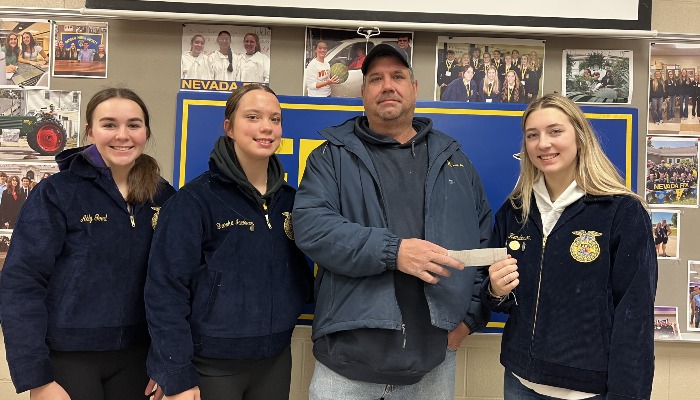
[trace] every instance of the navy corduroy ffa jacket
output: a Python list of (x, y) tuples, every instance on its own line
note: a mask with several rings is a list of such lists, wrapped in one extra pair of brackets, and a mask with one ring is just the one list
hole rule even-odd
[(31, 192), (19, 216), (0, 280), (0, 292), (2, 324), (11, 376), (18, 393), (44, 385), (54, 380), (48, 351), (103, 351), (124, 349), (136, 344), (148, 344), (143, 293), (150, 245), (159, 208), (175, 191), (164, 179), (154, 202), (135, 205), (129, 210), (104, 162), (94, 146), (68, 150), (57, 157), (61, 171), (41, 181)]

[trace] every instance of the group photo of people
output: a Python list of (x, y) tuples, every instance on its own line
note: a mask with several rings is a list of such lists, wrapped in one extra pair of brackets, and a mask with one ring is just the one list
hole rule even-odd
[(648, 134), (700, 135), (700, 110), (698, 106), (700, 99), (700, 58), (700, 44), (685, 44), (678, 46), (674, 43), (652, 43), (650, 47), (649, 100)]
[(678, 340), (682, 339), (678, 323), (678, 307), (654, 306), (654, 336), (655, 340)]
[(412, 32), (385, 31), (375, 27), (359, 28), (355, 30), (306, 27), (305, 39), (303, 95), (311, 97), (328, 97), (357, 98), (361, 97), (362, 75), (361, 68), (367, 54), (378, 44), (388, 44), (396, 48), (411, 64), (412, 56)]
[(14, 229), (16, 226), (18, 215), (27, 198), (38, 182), (50, 176), (57, 171), (55, 165), (47, 164), (33, 164), (27, 165), (0, 163), (0, 229)]
[(11, 20), (0, 20), (0, 52), (4, 53), (4, 60), (0, 60), (0, 68), (4, 69), (5, 74), (0, 74), (0, 87), (14, 86), (19, 87), (25, 87), (48, 88), (50, 77), (48, 71), (53, 51), (51, 45), (51, 24), (47, 21)]
[(181, 65), (181, 80), (211, 80), (233, 82), (246, 82), (269, 83), (270, 77), (271, 47), (271, 32), (269, 28), (248, 26), (187, 24), (183, 26)]
[(688, 207), (697, 207), (698, 203), (697, 189), (698, 185), (698, 142), (697, 138), (679, 137), (648, 136), (646, 151), (647, 164), (646, 171), (646, 199), (649, 205), (663, 207), (671, 206)]
[(435, 99), (445, 101), (500, 103), (516, 103), (529, 104), (541, 94), (544, 59), (544, 45), (543, 41), (512, 39), (445, 37), (440, 36), (438, 40), (436, 52), (436, 78)]
[(61, 77), (107, 78), (108, 68), (108, 22), (93, 22), (59, 21), (54, 26), (54, 40), (52, 70), (53, 77)]
[(651, 213), (652, 229), (652, 233), (656, 250), (657, 258), (676, 259), (680, 258), (679, 250), (680, 246), (680, 211), (676, 210), (656, 209), (652, 209)]
[(632, 74), (633, 52), (628, 50), (586, 50), (573, 49), (563, 51), (563, 68), (562, 72), (565, 78), (562, 85), (562, 92), (577, 103), (606, 103), (629, 104), (632, 93)]

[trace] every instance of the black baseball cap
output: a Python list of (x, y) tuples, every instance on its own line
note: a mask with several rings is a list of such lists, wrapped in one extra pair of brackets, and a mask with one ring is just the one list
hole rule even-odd
[(393, 56), (398, 58), (406, 67), (410, 69), (410, 66), (406, 58), (405, 52), (396, 48), (389, 44), (383, 43), (375, 46), (372, 49), (366, 56), (363, 63), (361, 68), (363, 75), (366, 75), (368, 69), (371, 63), (379, 56)]

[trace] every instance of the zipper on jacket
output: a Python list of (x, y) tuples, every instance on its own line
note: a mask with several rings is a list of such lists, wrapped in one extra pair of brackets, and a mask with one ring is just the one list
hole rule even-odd
[(406, 341), (407, 343), (406, 333), (405, 324), (403, 324), (401, 325), (401, 329), (403, 336), (403, 341), (402, 348), (406, 348)]
[(538, 307), (539, 303), (540, 295), (541, 283), (543, 268), (545, 248), (546, 246), (547, 236), (543, 236), (543, 240), (541, 258), (539, 275), (537, 292), (535, 308), (534, 313), (534, 318), (532, 332), (531, 342), (534, 342), (535, 331), (537, 320)]
[(264, 214), (268, 228), (271, 230), (272, 228), (269, 218), (268, 208), (266, 203), (263, 203), (263, 206)]
[(127, 207), (129, 211), (129, 215), (132, 228), (135, 228), (135, 226), (134, 207), (127, 204)]

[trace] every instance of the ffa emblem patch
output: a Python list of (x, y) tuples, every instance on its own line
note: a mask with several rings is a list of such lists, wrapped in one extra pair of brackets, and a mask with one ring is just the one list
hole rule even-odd
[(294, 240), (294, 235), (292, 221), (292, 213), (288, 212), (284, 212), (282, 213), (285, 217), (284, 224), (284, 231), (286, 235), (290, 240)]
[(152, 217), (152, 219), (151, 221), (153, 230), (155, 230), (155, 229), (157, 225), (160, 207), (151, 207), (151, 209), (155, 211), (155, 212)]
[(600, 236), (603, 234), (593, 231), (585, 231), (582, 230), (578, 231), (574, 231), (571, 233), (577, 236), (570, 247), (570, 251), (571, 255), (576, 261), (586, 263), (594, 261), (600, 254), (600, 247), (596, 240), (596, 236)]
[[(508, 243), (508, 245), (509, 249), (515, 251), (519, 250), (521, 247), (521, 243), (515, 240), (513, 240)], [(524, 249), (524, 242), (523, 244), (523, 251)]]

